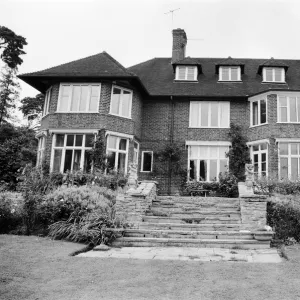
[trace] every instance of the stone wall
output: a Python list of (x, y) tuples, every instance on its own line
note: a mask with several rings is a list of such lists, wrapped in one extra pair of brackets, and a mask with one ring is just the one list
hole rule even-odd
[(120, 218), (131, 227), (134, 227), (137, 223), (142, 221), (142, 217), (144, 216), (146, 212), (152, 204), (152, 202), (156, 197), (156, 182), (146, 181), (142, 181), (136, 189), (130, 189), (124, 194), (118, 194), (116, 200), (116, 216)]

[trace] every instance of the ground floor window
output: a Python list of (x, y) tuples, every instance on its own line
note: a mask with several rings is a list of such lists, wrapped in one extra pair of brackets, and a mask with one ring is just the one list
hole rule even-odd
[(107, 153), (108, 159), (107, 157), (108, 169), (110, 170), (114, 170), (125, 174), (127, 173), (128, 157), (128, 148), (129, 140), (128, 138), (120, 137), (112, 135), (108, 135), (107, 138)]
[(251, 159), (254, 166), (254, 173), (256, 177), (267, 176), (268, 154), (268, 144), (266, 143), (261, 143), (257, 144), (251, 145)]
[(53, 140), (53, 144), (52, 167), (52, 171), (57, 172), (76, 171), (81, 170), (84, 172), (89, 172), (91, 169), (91, 159), (89, 151), (93, 148), (93, 142), (95, 137), (94, 134), (54, 134)]
[(296, 142), (288, 143), (280, 142), (279, 145), (279, 175), (281, 179), (286, 178), (293, 180), (299, 179), (300, 175), (300, 142)]
[(205, 181), (209, 181), (218, 180), (219, 173), (226, 171), (228, 166), (228, 158), (226, 158), (226, 154), (229, 150), (229, 146), (222, 146), (190, 145), (188, 151), (189, 158), (188, 160), (189, 180)]
[(37, 161), (37, 166), (40, 166), (42, 163), (45, 157), (45, 146), (46, 138), (47, 137), (43, 136), (38, 139), (38, 144)]
[(153, 151), (142, 151), (141, 168), (141, 172), (152, 172), (153, 160)]

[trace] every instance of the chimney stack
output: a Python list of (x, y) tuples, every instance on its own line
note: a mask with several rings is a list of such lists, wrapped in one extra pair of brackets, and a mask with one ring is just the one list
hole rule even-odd
[(177, 28), (179, 29), (175, 29), (172, 31), (173, 37), (172, 57), (172, 63), (181, 60), (185, 58), (185, 53), (187, 42), (187, 38), (186, 34), (184, 30)]

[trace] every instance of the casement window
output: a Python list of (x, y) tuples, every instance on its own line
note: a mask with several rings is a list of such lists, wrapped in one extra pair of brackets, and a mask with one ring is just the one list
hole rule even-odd
[(241, 79), (241, 68), (237, 66), (235, 67), (233, 66), (229, 67), (221, 66), (219, 69), (219, 81), (240, 81)]
[(229, 151), (229, 146), (205, 145), (189, 145), (188, 148), (188, 174), (189, 180), (204, 181), (209, 181), (218, 180), (219, 174), (222, 172), (226, 172), (228, 167), (228, 159), (225, 154)]
[(46, 138), (43, 136), (38, 139), (38, 146), (37, 157), (37, 161), (36, 165), (38, 166), (42, 165), (43, 159), (44, 161), (45, 153), (45, 146)]
[(300, 123), (300, 97), (292, 96), (279, 96), (278, 99), (278, 122), (283, 123)]
[(114, 170), (125, 174), (127, 173), (128, 157), (129, 140), (128, 138), (120, 137), (112, 135), (108, 135), (107, 138), (107, 153), (108, 159), (107, 157), (108, 169), (110, 170)]
[(226, 101), (190, 101), (190, 115), (189, 126), (196, 128), (228, 128), (230, 121), (230, 102)]
[(268, 144), (265, 142), (264, 142), (256, 144), (252, 144), (250, 150), (251, 148), (250, 154), (251, 152), (251, 159), (254, 166), (254, 173), (256, 177), (258, 177), (267, 176), (268, 172)]
[(52, 171), (57, 172), (76, 171), (81, 170), (84, 172), (89, 172), (91, 169), (91, 163), (90, 150), (92, 149), (95, 136), (94, 134), (54, 134), (53, 141), (52, 170)]
[(112, 90), (110, 106), (110, 114), (119, 116), (127, 118), (131, 118), (132, 97), (132, 91), (130, 90), (115, 86), (113, 86)]
[(197, 81), (198, 72), (196, 66), (177, 66), (176, 69), (176, 75), (175, 79), (178, 80), (193, 81)]
[(251, 126), (255, 126), (265, 124), (267, 123), (267, 103), (266, 99), (262, 99), (264, 98), (256, 100), (251, 100), (250, 103), (250, 109), (251, 119), (250, 124)]
[(276, 67), (272, 68), (268, 67), (264, 67), (266, 68), (263, 68), (263, 81), (266, 82), (285, 82), (285, 72), (284, 68), (280, 68)]
[(296, 180), (299, 179), (300, 175), (300, 141), (298, 142), (288, 143), (280, 142), (279, 145), (279, 175), (280, 179), (288, 178), (292, 180)]
[(134, 142), (134, 148), (133, 159), (133, 163), (137, 165), (138, 165), (139, 151), (139, 144), (138, 142)]
[(142, 151), (141, 166), (141, 172), (152, 172), (153, 160), (153, 151)]
[(50, 87), (46, 92), (44, 104), (42, 117), (43, 116), (44, 116), (48, 114), (49, 112), (49, 107), (51, 95), (51, 92), (52, 88)]
[(60, 89), (58, 103), (57, 112), (70, 112), (77, 113), (94, 112), (98, 112), (98, 108), (100, 99), (101, 83), (90, 84), (86, 83), (78, 83), (66, 84), (64, 83), (60, 85)]

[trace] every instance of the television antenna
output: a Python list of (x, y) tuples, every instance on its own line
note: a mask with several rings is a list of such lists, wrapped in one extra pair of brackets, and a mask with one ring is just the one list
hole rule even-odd
[(175, 11), (180, 10), (180, 8), (177, 8), (175, 9), (167, 11), (169, 12), (163, 13), (167, 15), (168, 14), (172, 14), (172, 29), (173, 27), (173, 19), (174, 15), (173, 17)]

